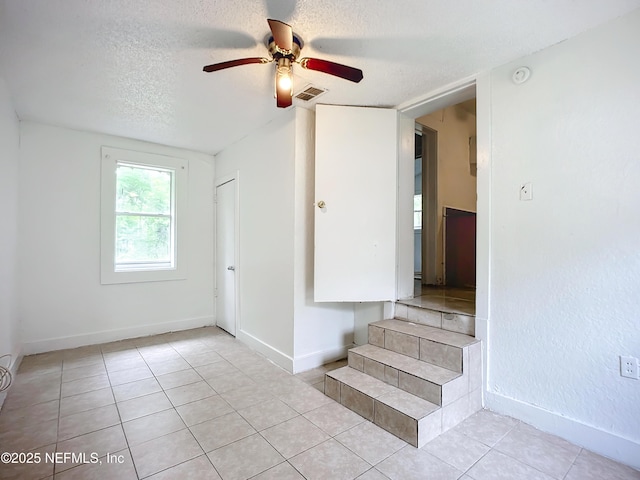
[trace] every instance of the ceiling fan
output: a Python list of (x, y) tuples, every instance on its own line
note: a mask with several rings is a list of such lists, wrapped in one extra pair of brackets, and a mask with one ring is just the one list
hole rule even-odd
[(257, 57), (238, 59), (214, 64), (203, 67), (204, 72), (213, 72), (237, 66), (256, 63), (262, 64), (276, 62), (275, 83), (277, 107), (284, 108), (292, 106), (293, 79), (292, 72), (292, 66), (295, 62), (303, 68), (330, 74), (357, 83), (361, 81), (363, 77), (362, 71), (358, 69), (326, 60), (305, 57), (298, 59), (303, 44), (299, 37), (293, 33), (291, 26), (278, 20), (268, 19), (271, 34), (266, 43), (271, 58)]

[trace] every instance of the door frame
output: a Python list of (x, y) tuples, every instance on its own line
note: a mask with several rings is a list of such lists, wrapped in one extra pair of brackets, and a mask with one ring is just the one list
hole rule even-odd
[[(241, 268), (240, 261), (240, 172), (238, 169), (235, 173), (216, 178), (214, 182), (214, 238), (217, 242), (217, 230), (218, 226), (217, 219), (217, 187), (235, 180), (234, 230), (234, 257), (235, 273), (234, 277), (235, 299), (235, 335), (236, 339), (241, 328), (240, 291)], [(217, 304), (217, 294), (218, 286), (217, 269), (219, 268), (215, 244), (214, 245), (214, 297), (215, 309), (214, 307), (216, 326), (217, 324), (217, 315), (218, 311)]]
[[(476, 97), (477, 173), (477, 188), (476, 287), (476, 338), (483, 340), (485, 346), (484, 353), (485, 383), (487, 379), (486, 368), (488, 364), (487, 353), (490, 348), (488, 341), (488, 323), (490, 316), (491, 255), (490, 251), (491, 239), (491, 80), (489, 72), (485, 72), (448, 85), (402, 104), (397, 107), (402, 114), (415, 119), (451, 105)], [(412, 251), (405, 254), (414, 255)]]

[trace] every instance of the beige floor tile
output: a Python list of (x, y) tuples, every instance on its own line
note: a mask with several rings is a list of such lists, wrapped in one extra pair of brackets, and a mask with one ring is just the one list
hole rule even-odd
[(185, 385), (164, 391), (165, 393), (174, 406), (178, 406), (182, 405), (206, 398), (217, 394), (205, 381), (201, 381), (191, 384)]
[(207, 365), (218, 362), (224, 360), (220, 355), (213, 351), (207, 351), (209, 352), (197, 353), (181, 353), (184, 359), (193, 367), (197, 367)]
[(167, 390), (185, 385), (202, 381), (202, 377), (193, 369), (189, 369), (158, 376), (156, 378), (164, 390)]
[(388, 480), (388, 477), (383, 474), (376, 469), (372, 468), (363, 474), (359, 476), (356, 480)]
[(111, 386), (107, 374), (101, 374), (95, 376), (87, 377), (64, 383), (62, 383), (61, 396), (66, 397), (100, 389), (106, 388)]
[(366, 421), (336, 436), (335, 439), (362, 458), (372, 465), (375, 465), (401, 449), (407, 445), (407, 443), (370, 422)]
[(120, 419), (117, 408), (114, 404), (59, 418), (58, 441), (66, 440), (81, 435), (103, 429), (120, 423)]
[[(239, 372), (237, 373), (225, 374), (205, 379), (213, 389), (218, 393), (228, 392), (236, 389), (248, 386), (255, 386), (256, 384), (251, 378), (244, 374)], [(218, 365), (219, 362), (208, 366)]]
[(267, 402), (274, 399), (273, 395), (261, 386), (251, 383), (252, 384), (239, 388), (221, 393), (221, 396), (233, 407), (237, 410), (243, 409), (250, 406)]
[[(377, 469), (392, 480), (422, 480), (426, 478), (436, 480), (457, 480), (463, 473), (450, 465), (442, 461), (423, 450), (417, 449), (408, 445), (376, 466)], [(519, 477), (515, 476), (510, 480), (514, 480)]]
[[(242, 480), (255, 476), (284, 461), (281, 455), (266, 441), (259, 434), (255, 434), (216, 450), (209, 453), (208, 456), (211, 461), (224, 480)], [(252, 452), (248, 456), (247, 452)]]
[(137, 356), (133, 356), (133, 355), (128, 358), (115, 358), (109, 361), (105, 359), (105, 363), (108, 373), (113, 373), (122, 371), (126, 370), (137, 369), (147, 367), (147, 365), (143, 358), (135, 352)]
[(191, 365), (185, 361), (182, 357), (177, 358), (173, 358), (169, 360), (156, 362), (149, 362), (149, 367), (155, 376), (191, 369)]
[(138, 479), (129, 450), (125, 449), (114, 453), (110, 452), (108, 456), (99, 458), (98, 464), (84, 464), (57, 474), (56, 473), (55, 480), (136, 480)]
[(241, 372), (228, 362), (223, 359), (223, 360), (214, 363), (201, 366), (195, 367), (195, 370), (206, 380), (222, 375), (237, 374)]
[(469, 437), (457, 431), (449, 431), (439, 436), (423, 447), (424, 450), (458, 469), (462, 471), (466, 471), (490, 450), (488, 446)]
[(275, 395), (296, 411), (302, 414), (320, 407), (321, 406), (334, 402), (331, 398), (321, 393), (311, 386), (303, 383), (301, 386), (288, 393), (277, 394)]
[(501, 416), (487, 410), (483, 410), (471, 416), (453, 429), (487, 445), (492, 447), (496, 444), (516, 426), (520, 422), (509, 417)]
[(335, 440), (330, 439), (288, 460), (307, 480), (323, 480), (331, 478), (333, 480), (350, 480), (355, 478), (371, 468), (369, 464)]
[(146, 365), (142, 366), (131, 368), (125, 370), (109, 371), (108, 375), (112, 386), (116, 386), (141, 380), (154, 377), (154, 375)]
[(173, 406), (163, 391), (117, 403), (118, 411), (123, 422), (172, 408)]
[(191, 433), (188, 429), (169, 434), (132, 447), (130, 449), (139, 477), (144, 478), (153, 474), (182, 463), (193, 458), (200, 456), (203, 452)]
[(262, 431), (261, 434), (283, 456), (288, 459), (304, 451), (329, 439), (330, 437), (307, 419), (301, 416), (298, 416)]
[(175, 408), (187, 426), (192, 426), (212, 419), (233, 412), (233, 408), (221, 397), (217, 395), (213, 395), (204, 399), (180, 406)]
[(62, 374), (62, 382), (67, 382), (80, 379), (94, 376), (99, 375), (103, 375), (107, 373), (105, 367), (103, 363), (98, 364), (78, 367), (76, 368), (65, 369)]
[(555, 478), (562, 479), (567, 473), (580, 452), (581, 448), (552, 435), (547, 434), (527, 425), (520, 424), (504, 437), (493, 449), (506, 454)]
[(186, 426), (177, 412), (173, 409), (166, 410), (123, 423), (123, 426), (129, 446), (137, 445), (148, 441), (186, 428)]
[(13, 385), (8, 393), (2, 408), (3, 411), (11, 411), (58, 399), (60, 398), (61, 384), (59, 382), (47, 385), (43, 384), (32, 386), (28, 388), (23, 388), (19, 385)]
[(511, 457), (494, 450), (492, 450), (473, 466), (466, 474), (476, 480), (511, 480), (515, 479), (538, 480), (550, 480), (553, 478)]
[(162, 391), (161, 387), (154, 377), (145, 379), (112, 387), (112, 388), (116, 402), (120, 402)]
[[(84, 453), (86, 459), (90, 461), (93, 454), (98, 457), (102, 457), (109, 453), (117, 452), (127, 448), (127, 442), (121, 425), (118, 424), (107, 428), (76, 437), (62, 442), (58, 442), (57, 448), (57, 452), (80, 453)], [(63, 463), (56, 463), (56, 474), (60, 472), (76, 466), (80, 464), (70, 460)]]
[(604, 479), (615, 480), (636, 480), (640, 479), (640, 471), (631, 468), (591, 452), (583, 449), (576, 459), (565, 478), (565, 480), (600, 480)]
[(277, 399), (271, 400), (245, 408), (237, 411), (242, 417), (258, 431), (260, 431), (286, 421), (299, 415), (296, 411)]
[(335, 436), (351, 428), (364, 422), (364, 418), (336, 402), (332, 402), (307, 412), (303, 416), (331, 436)]
[[(55, 463), (47, 461), (46, 454), (53, 455), (56, 449), (56, 444), (54, 443), (47, 446), (38, 448), (29, 452), (21, 452), (32, 454), (30, 458), (34, 462), (30, 463), (24, 462), (8, 463), (0, 462), (0, 480), (7, 480), (41, 479), (53, 475)], [(0, 448), (0, 453), (6, 452), (5, 448)], [(39, 461), (34, 460), (39, 457)]]
[(54, 419), (45, 422), (34, 424), (29, 424), (13, 427), (9, 430), (0, 432), (0, 447), (2, 452), (26, 452), (41, 447), (55, 443), (58, 431), (58, 421)]
[(205, 452), (209, 452), (253, 434), (256, 433), (255, 429), (250, 425), (239, 415), (235, 412), (233, 412), (193, 426), (189, 428)]
[(251, 478), (251, 480), (304, 480), (304, 477), (293, 467), (287, 462), (283, 462), (271, 468), (256, 476)]
[(60, 401), (58, 399), (18, 409), (10, 410), (1, 409), (0, 414), (0, 432), (8, 431), (9, 429), (24, 426), (37, 424), (58, 418)]
[(111, 389), (111, 387), (101, 389), (92, 391), (72, 396), (62, 398), (60, 402), (60, 417), (62, 417), (116, 403)]
[(183, 480), (222, 480), (206, 455), (202, 455), (193, 459), (167, 469), (147, 478), (150, 480), (174, 480), (178, 479)]

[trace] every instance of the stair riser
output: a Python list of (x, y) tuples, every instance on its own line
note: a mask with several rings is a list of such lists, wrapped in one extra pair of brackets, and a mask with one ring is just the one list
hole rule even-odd
[(395, 318), (398, 318), (458, 333), (475, 336), (475, 317), (470, 315), (457, 314), (437, 311), (423, 308), (400, 304), (396, 304)]
[(329, 377), (325, 377), (325, 393), (339, 403), (405, 441), (411, 445), (419, 448), (423, 446), (442, 432), (442, 411), (438, 409), (426, 417), (419, 420), (414, 419), (395, 409), (343, 383)]
[(399, 388), (405, 391), (437, 405), (442, 405), (442, 386), (430, 382), (376, 361), (351, 352), (348, 352), (348, 363), (350, 367), (363, 372), (388, 384)]
[(373, 345), (431, 363), (456, 372), (462, 373), (463, 369), (463, 349), (449, 345), (439, 343), (400, 332), (390, 330), (373, 325), (369, 325), (368, 333), (369, 343)]

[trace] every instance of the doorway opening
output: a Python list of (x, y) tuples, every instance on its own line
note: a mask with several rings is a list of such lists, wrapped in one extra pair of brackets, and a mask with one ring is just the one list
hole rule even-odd
[(475, 97), (416, 118), (415, 148), (414, 207), (414, 272), (415, 284), (414, 299), (433, 307), (444, 307), (448, 312), (475, 315), (476, 265), (476, 107)]

